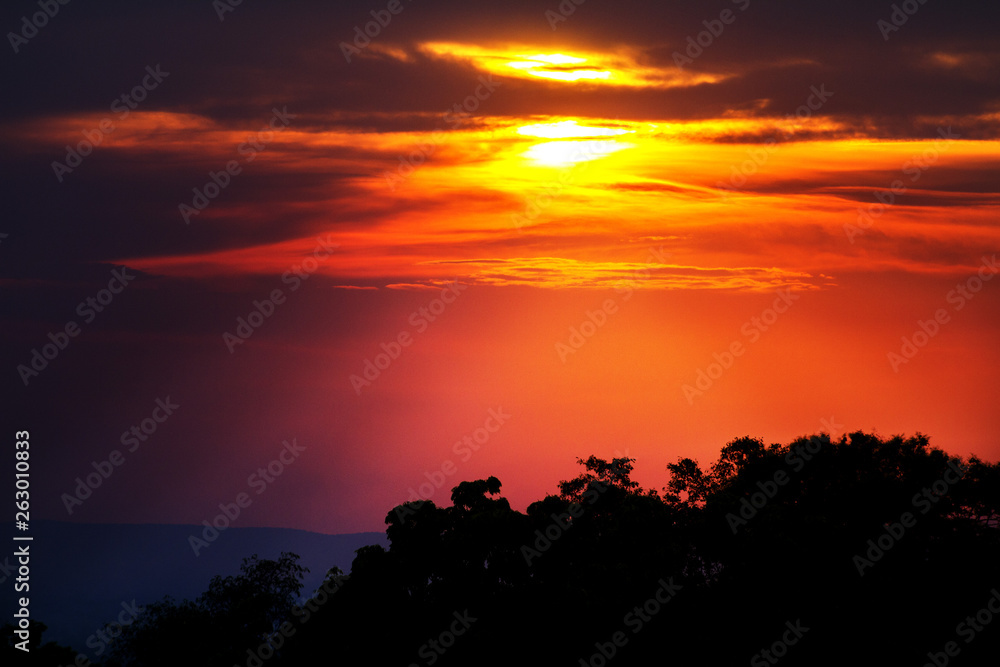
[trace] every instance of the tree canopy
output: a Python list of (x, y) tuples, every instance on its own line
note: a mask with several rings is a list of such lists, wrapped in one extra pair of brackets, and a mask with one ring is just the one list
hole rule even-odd
[(674, 665), (858, 665), (925, 664), (940, 656), (969, 665), (994, 664), (1000, 648), (1000, 615), (987, 610), (991, 599), (1000, 611), (1000, 467), (972, 457), (967, 461), (931, 447), (925, 435), (885, 437), (858, 432), (833, 440), (823, 433), (782, 445), (748, 437), (731, 440), (707, 468), (688, 458), (667, 464), (664, 488), (644, 490), (631, 477), (634, 458), (578, 459), (583, 471), (519, 513), (510, 506), (496, 477), (461, 482), (453, 488), (449, 508), (428, 501), (403, 503), (386, 513), (388, 546), (359, 549), (349, 575), (331, 569), (323, 588), (300, 600), (302, 569), (293, 553), (274, 561), (247, 559), (239, 576), (214, 579), (197, 602), (159, 601), (116, 643), (111, 664), (138, 665), (268, 665), (357, 664), (388, 665)]

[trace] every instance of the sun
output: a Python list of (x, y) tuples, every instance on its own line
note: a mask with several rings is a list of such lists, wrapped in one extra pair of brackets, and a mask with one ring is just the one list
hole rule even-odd
[(631, 130), (620, 129), (597, 126), (581, 126), (577, 120), (565, 120), (563, 121), (526, 125), (519, 128), (517, 132), (522, 135), (551, 139), (609, 136), (615, 136), (632, 132)]
[(531, 146), (523, 155), (536, 164), (547, 166), (565, 166), (599, 159), (621, 150), (631, 147), (631, 144), (610, 140), (589, 140), (585, 141), (548, 141)]
[(548, 166), (562, 166), (599, 159), (617, 151), (630, 147), (631, 144), (608, 138), (635, 132), (631, 130), (595, 125), (582, 125), (575, 118), (560, 121), (523, 125), (516, 130), (519, 135), (550, 140), (531, 145), (522, 155), (536, 164)]

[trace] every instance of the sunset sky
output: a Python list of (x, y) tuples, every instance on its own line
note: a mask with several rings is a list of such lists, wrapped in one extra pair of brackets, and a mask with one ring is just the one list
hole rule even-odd
[[(889, 2), (490, 2), (195, 2), (156, 8), (136, 2), (68, 3), (35, 30), (39, 5), (18, 0), (0, 9), (5, 40), (0, 158), (6, 208), (0, 226), (0, 309), (6, 430), (30, 429), (37, 517), (85, 522), (200, 523), (245, 491), (254, 501), (233, 525), (292, 527), (331, 533), (381, 530), (386, 512), (423, 485), (440, 505), (459, 481), (497, 475), (512, 506), (521, 510), (579, 472), (576, 457), (634, 456), (641, 485), (662, 489), (678, 456), (710, 463), (728, 440), (748, 434), (778, 443), (818, 432), (927, 433), (932, 444), (958, 455), (1000, 458), (996, 379), (1000, 358), (1000, 52), (997, 4)], [(124, 462), (70, 514), (64, 496), (117, 449)], [(248, 479), (294, 440), (302, 449), (263, 489)]]

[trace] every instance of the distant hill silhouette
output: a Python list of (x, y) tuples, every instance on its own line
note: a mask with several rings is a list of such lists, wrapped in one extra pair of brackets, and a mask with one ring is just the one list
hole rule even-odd
[(282, 551), (293, 551), (301, 556), (301, 563), (311, 570), (304, 580), (303, 592), (310, 593), (318, 587), (329, 567), (338, 566), (348, 569), (357, 549), (367, 545), (388, 544), (386, 536), (380, 533), (329, 535), (293, 529), (232, 527), (226, 530), (196, 557), (188, 543), (189, 534), (201, 535), (203, 525), (90, 524), (37, 520), (32, 522), (33, 535), (31, 592), (32, 615), (49, 626), (44, 639), (70, 645), (94, 659), (94, 651), (86, 646), (86, 639), (123, 611), (121, 603), (136, 600), (139, 605), (170, 595), (179, 599), (195, 597), (205, 590), (214, 575), (236, 574), (245, 555), (257, 553), (263, 558), (277, 558)]

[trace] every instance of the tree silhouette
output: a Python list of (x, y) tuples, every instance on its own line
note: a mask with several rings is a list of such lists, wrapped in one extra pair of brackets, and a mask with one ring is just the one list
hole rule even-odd
[(349, 576), (331, 569), (323, 587), (297, 608), (301, 571), (291, 554), (276, 562), (247, 559), (239, 576), (214, 579), (197, 602), (158, 602), (116, 644), (114, 657), (123, 665), (195, 664), (246, 665), (248, 654), (284, 622), (295, 632), (285, 645), (268, 657), (271, 665), (350, 664), (397, 665), (579, 665), (720, 664), (844, 665), (933, 664), (952, 641), (963, 665), (993, 665), (1000, 648), (1000, 619), (969, 637), (958, 623), (977, 616), (1000, 584), (1000, 466), (973, 457), (967, 462), (930, 446), (927, 436), (881, 438), (858, 431), (835, 440), (823, 433), (781, 445), (746, 436), (729, 441), (707, 469), (687, 458), (669, 464), (663, 492), (643, 489), (631, 479), (633, 458), (577, 459), (583, 471), (519, 513), (510, 506), (496, 477), (461, 482), (452, 489), (450, 508), (427, 501), (403, 503), (385, 515), (390, 546), (359, 548)]
[(33, 667), (53, 667), (57, 665), (72, 665), (78, 654), (70, 648), (53, 642), (42, 643), (42, 638), (48, 627), (43, 622), (32, 620), (28, 624), (29, 637), (26, 647), (28, 651), (23, 651), (15, 646), (22, 641), (15, 633), (18, 628), (8, 622), (0, 628), (0, 641), (2, 661), (6, 665), (27, 665)]
[(298, 564), (299, 555), (283, 551), (278, 560), (259, 559), (256, 555), (244, 559), (238, 575), (212, 578), (207, 591), (195, 601), (176, 602), (169, 597), (149, 605), (131, 625), (125, 627), (123, 634), (112, 643), (108, 663), (124, 667), (150, 667), (184, 665), (221, 665), (239, 663), (246, 659), (246, 650), (255, 648), (275, 632), (282, 621), (290, 617), (302, 586), (302, 578), (308, 570)]

